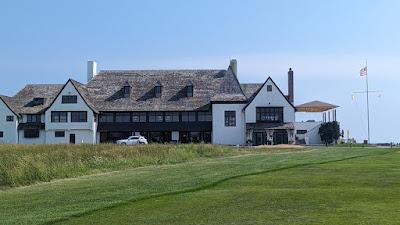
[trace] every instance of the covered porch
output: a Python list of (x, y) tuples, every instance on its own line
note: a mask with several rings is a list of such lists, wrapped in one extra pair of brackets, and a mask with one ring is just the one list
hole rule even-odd
[(268, 145), (289, 144), (293, 144), (295, 140), (294, 127), (293, 123), (257, 123), (253, 124), (246, 124), (246, 136), (247, 144), (255, 146), (262, 145)]

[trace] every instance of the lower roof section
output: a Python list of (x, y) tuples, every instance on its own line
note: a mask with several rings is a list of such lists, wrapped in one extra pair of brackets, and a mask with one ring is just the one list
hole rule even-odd
[(297, 112), (323, 112), (338, 108), (339, 106), (324, 102), (318, 101), (312, 101), (299, 105), (297, 105), (296, 108)]

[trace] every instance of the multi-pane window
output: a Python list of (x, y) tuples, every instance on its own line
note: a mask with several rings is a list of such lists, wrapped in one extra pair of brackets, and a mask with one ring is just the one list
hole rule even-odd
[(182, 112), (182, 122), (195, 122), (196, 120), (196, 113), (194, 112)]
[(132, 115), (132, 122), (146, 122), (146, 113), (144, 112), (133, 112)]
[(39, 136), (39, 131), (40, 133), (39, 129), (25, 129), (24, 132), (24, 138), (38, 138)]
[(0, 138), (3, 138), (4, 134), (4, 132), (2, 131), (0, 131)]
[(212, 120), (212, 113), (210, 112), (198, 112), (198, 121), (207, 122), (211, 122)]
[(283, 108), (281, 107), (257, 107), (256, 112), (256, 120), (262, 122), (283, 122)]
[(149, 115), (149, 122), (161, 122), (165, 121), (163, 119), (163, 112), (150, 112)]
[(104, 113), (100, 114), (100, 122), (106, 123), (110, 123), (114, 122), (114, 114), (112, 113)]
[(54, 111), (52, 112), (51, 113), (51, 122), (56, 123), (66, 123), (67, 121), (67, 112)]
[(129, 123), (130, 121), (130, 113), (128, 112), (119, 112), (121, 113), (116, 113), (115, 120), (118, 123)]
[(165, 122), (179, 122), (179, 112), (165, 112)]
[(267, 92), (272, 92), (272, 85), (267, 85)]
[(27, 122), (30, 123), (41, 123), (41, 115), (39, 114), (28, 114), (27, 117)]
[(77, 96), (75, 95), (63, 95), (62, 98), (62, 104), (73, 104), (77, 103)]
[(236, 126), (236, 111), (225, 111), (225, 126)]
[(56, 139), (58, 137), (65, 137), (65, 131), (55, 131), (55, 135)]
[(86, 111), (83, 111), (79, 112), (71, 112), (71, 122), (87, 122), (87, 113)]
[(10, 115), (8, 116), (6, 116), (6, 121), (9, 122), (13, 122), (14, 120), (14, 116)]

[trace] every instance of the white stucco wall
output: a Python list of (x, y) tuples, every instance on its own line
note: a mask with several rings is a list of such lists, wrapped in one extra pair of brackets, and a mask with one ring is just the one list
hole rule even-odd
[[(279, 91), (277, 86), (275, 86), (271, 79), (268, 79), (267, 82), (259, 92), (253, 100), (247, 107), (245, 111), (245, 119), (246, 123), (256, 123), (256, 107), (283, 107), (283, 114), (285, 123), (290, 122), (295, 122), (295, 110), (289, 103), (283, 95)], [(272, 91), (270, 92), (267, 91), (267, 86), (272, 84)]]
[[(46, 143), (69, 143), (69, 134), (74, 133), (76, 136), (76, 143), (88, 143), (92, 144), (96, 143), (96, 128), (97, 123), (94, 122), (94, 113), (90, 108), (84, 101), (70, 81), (64, 88), (49, 109), (45, 112), (46, 136)], [(67, 123), (51, 123), (51, 111), (68, 111), (67, 119)], [(87, 111), (87, 122), (71, 122), (71, 111)], [(62, 95), (77, 95), (77, 104), (62, 104)], [(56, 131), (65, 131), (65, 137), (61, 138), (56, 138), (54, 134)]]
[[(75, 143), (78, 144), (92, 144), (96, 142), (95, 138), (93, 141), (93, 132), (89, 130), (81, 130), (77, 129), (71, 130), (64, 130), (61, 129), (57, 130), (47, 130), (46, 133), (46, 141), (47, 143), (58, 144), (64, 144), (69, 143), (70, 134), (75, 134)], [(55, 137), (55, 132), (58, 131), (64, 131), (66, 136), (62, 137)]]
[[(236, 145), (245, 145), (245, 116), (243, 110), (245, 104), (212, 104), (212, 117), (213, 115), (212, 124), (212, 130), (213, 128), (212, 136), (212, 140), (213, 144)], [(236, 111), (236, 126), (225, 126), (225, 111)]]
[[(17, 132), (18, 124), (18, 118), (7, 106), (0, 98), (0, 130), (4, 133), (2, 139), (0, 136), (0, 143), (4, 143), (13, 144), (18, 143), (18, 130)], [(6, 121), (6, 116), (14, 116), (14, 121), (10, 122)]]
[(321, 122), (296, 122), (294, 123), (295, 131), (297, 134), (297, 130), (307, 130), (307, 132), (306, 134), (296, 135), (299, 139), (304, 139), (307, 145), (315, 145), (322, 144), (319, 133), (318, 134), (320, 125), (321, 127)]

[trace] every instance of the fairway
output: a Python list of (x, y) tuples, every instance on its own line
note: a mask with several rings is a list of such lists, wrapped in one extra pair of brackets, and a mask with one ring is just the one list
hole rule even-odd
[(174, 165), (152, 166), (62, 180), (0, 191), (1, 204), (0, 209), (0, 224), (393, 224), (400, 220), (400, 170), (398, 150), (369, 148), (319, 148), (280, 152), (263, 152), (191, 162)]
[(400, 164), (400, 153), (392, 153), (381, 156), (371, 156), (362, 158), (324, 164), (306, 166), (257, 175), (241, 177), (224, 182), (214, 187), (198, 191), (150, 199), (98, 212), (79, 218), (71, 220), (63, 224), (202, 224), (394, 224), (400, 221)]

